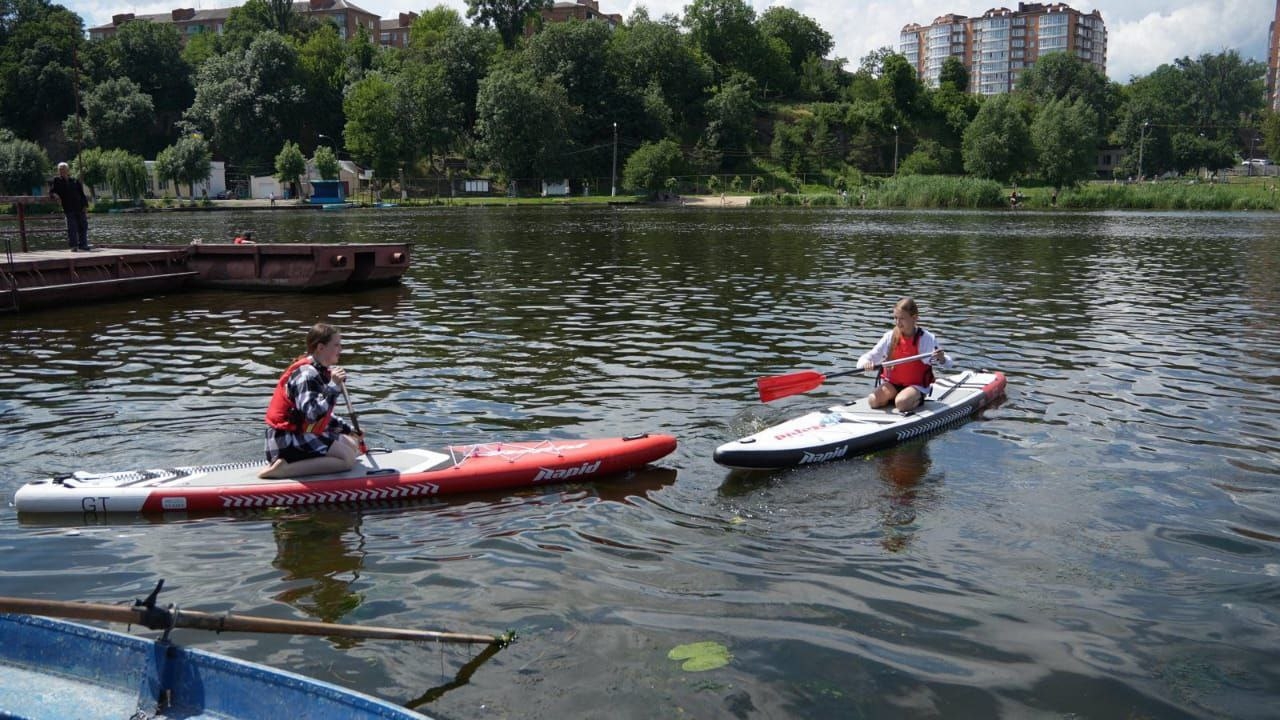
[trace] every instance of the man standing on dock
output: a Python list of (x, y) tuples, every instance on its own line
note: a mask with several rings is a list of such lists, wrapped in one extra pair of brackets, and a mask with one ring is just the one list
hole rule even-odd
[(69, 245), (72, 252), (93, 250), (87, 239), (87, 210), (88, 202), (81, 181), (70, 175), (69, 166), (66, 162), (60, 162), (57, 167), (58, 175), (51, 184), (49, 195), (58, 198), (66, 218)]

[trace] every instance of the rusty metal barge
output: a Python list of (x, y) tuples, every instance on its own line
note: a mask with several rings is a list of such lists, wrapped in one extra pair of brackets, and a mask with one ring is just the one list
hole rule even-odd
[(50, 235), (61, 233), (62, 215), (30, 216), (25, 211), (27, 202), (38, 198), (24, 197), (0, 197), (0, 202), (13, 202), (17, 209), (16, 228), (0, 228), (4, 239), (0, 264), (0, 312), (12, 312), (137, 296), (169, 293), (189, 289), (212, 289), (303, 292), (358, 289), (399, 283), (410, 263), (409, 243), (316, 244), (307, 243), (247, 244), (193, 242), (188, 245), (100, 245), (88, 252), (65, 249), (28, 250), (27, 234)]

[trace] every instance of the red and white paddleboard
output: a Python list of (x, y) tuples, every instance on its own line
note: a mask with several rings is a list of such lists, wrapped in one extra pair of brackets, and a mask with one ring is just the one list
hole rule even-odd
[(372, 452), (361, 456), (355, 469), (339, 474), (276, 479), (257, 478), (265, 462), (130, 471), (99, 474), (84, 472), (26, 483), (15, 492), (14, 503), (19, 513), (153, 513), (371, 502), (515, 488), (599, 478), (640, 468), (673, 452), (678, 442), (670, 435), (642, 434), (618, 438), (497, 443), (446, 447), (443, 451), (416, 449)]

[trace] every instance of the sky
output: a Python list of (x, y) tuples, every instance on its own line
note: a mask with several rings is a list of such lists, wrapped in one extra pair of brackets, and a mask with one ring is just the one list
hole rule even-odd
[[(1243, 58), (1265, 62), (1268, 42), (1268, 26), (1275, 16), (1276, 4), (1271, 0), (1074, 0), (1066, 4), (1082, 12), (1100, 11), (1108, 31), (1107, 76), (1122, 84), (1179, 58), (1236, 49)], [(856, 69), (862, 56), (885, 45), (897, 49), (900, 29), (911, 22), (927, 26), (938, 16), (950, 13), (974, 17), (998, 6), (1016, 10), (1017, 2), (1000, 3), (977, 0), (748, 0), (759, 15), (772, 5), (783, 5), (812, 18), (831, 35), (835, 44), (833, 55), (847, 59), (846, 69)], [(242, 4), (239, 0), (167, 0), (138, 3), (125, 0), (53, 0), (83, 17), (87, 28), (109, 23), (112, 15), (125, 12), (139, 14), (166, 13), (177, 7), (211, 8)], [(389, 19), (407, 11), (419, 12), (442, 4), (457, 9), (465, 18), (466, 0), (348, 0), (359, 7)], [(628, 16), (642, 5), (655, 20), (666, 14), (682, 15), (689, 0), (600, 0), (600, 11)]]

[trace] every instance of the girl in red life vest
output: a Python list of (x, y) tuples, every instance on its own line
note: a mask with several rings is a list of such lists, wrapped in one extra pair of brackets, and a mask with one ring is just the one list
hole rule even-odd
[(938, 345), (936, 338), (928, 331), (917, 326), (918, 308), (913, 298), (903, 298), (894, 307), (893, 315), (895, 326), (883, 336), (873, 349), (860, 357), (857, 364), (860, 369), (869, 370), (886, 361), (930, 352), (932, 357), (884, 368), (881, 373), (880, 383), (866, 399), (872, 408), (882, 407), (892, 402), (897, 410), (905, 413), (919, 406), (930, 393), (934, 379), (932, 367), (950, 367), (951, 361)]
[(273, 478), (344, 472), (353, 467), (359, 454), (359, 440), (351, 426), (342, 418), (332, 413), (342, 392), (347, 372), (337, 364), (341, 350), (341, 337), (337, 329), (327, 323), (318, 323), (308, 333), (306, 340), (307, 354), (295, 360), (279, 379), (266, 414), (267, 426), (265, 448), (269, 466), (258, 475), (263, 478)]

